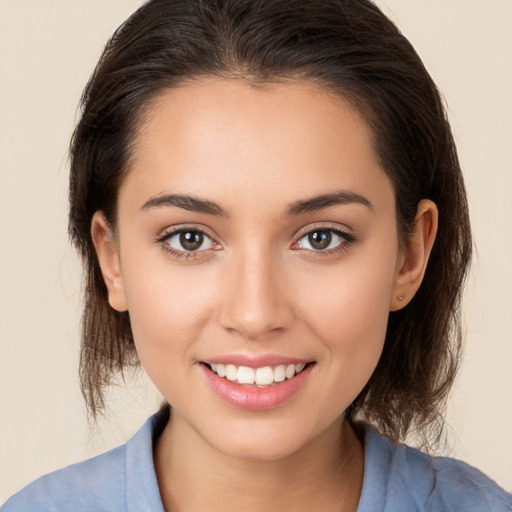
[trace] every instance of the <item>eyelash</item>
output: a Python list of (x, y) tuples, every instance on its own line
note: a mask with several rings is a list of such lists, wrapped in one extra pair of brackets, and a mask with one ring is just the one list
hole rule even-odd
[[(336, 227), (336, 228), (329, 225), (325, 225), (323, 226), (318, 226), (312, 229), (310, 228), (302, 232), (295, 243), (291, 246), (297, 250), (302, 250), (307, 251), (314, 257), (320, 257), (337, 254), (339, 252), (347, 250), (351, 245), (357, 241), (353, 235)], [(329, 233), (332, 239), (333, 235), (340, 239), (339, 243), (334, 247), (317, 250), (299, 247), (299, 243), (304, 239), (314, 234), (315, 233)]]
[[(181, 226), (167, 231), (157, 239), (157, 241), (167, 253), (171, 254), (176, 259), (183, 259), (187, 260), (191, 259), (195, 259), (202, 253), (209, 249), (205, 249), (192, 251), (175, 249), (170, 244), (170, 240), (175, 236), (187, 233), (199, 234), (209, 241), (214, 245), (213, 250), (218, 250), (219, 245), (205, 230), (198, 227), (193, 227)], [(200, 244), (203, 245), (205, 240)]]
[[(176, 259), (195, 259), (208, 250), (216, 250), (220, 249), (220, 245), (203, 229), (195, 226), (191, 227), (184, 226), (171, 229), (166, 232), (156, 240), (166, 252), (170, 254)], [(292, 249), (307, 251), (316, 257), (335, 254), (341, 251), (347, 250), (349, 246), (355, 242), (356, 238), (352, 235), (340, 229), (329, 226), (320, 226), (302, 232), (295, 242), (291, 245)], [(170, 244), (170, 240), (174, 237), (186, 233), (190, 233), (199, 234), (209, 241), (214, 247), (206, 249), (196, 250), (181, 250), (173, 248)], [(341, 239), (335, 247), (316, 250), (305, 248), (299, 246), (300, 241), (315, 233), (329, 233), (332, 238), (332, 234)], [(206, 240), (202, 240), (201, 245), (202, 246)]]

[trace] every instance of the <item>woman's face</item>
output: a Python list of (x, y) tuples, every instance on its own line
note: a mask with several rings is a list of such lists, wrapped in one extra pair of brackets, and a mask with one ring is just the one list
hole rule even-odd
[(369, 129), (359, 113), (346, 102), (308, 83), (286, 83), (255, 89), (241, 81), (210, 80), (167, 91), (153, 105), (138, 135), (131, 169), (119, 192), (117, 238), (113, 268), (110, 301), (115, 308), (129, 311), (136, 347), (145, 370), (174, 410), (175, 423), (198, 433), (209, 445), (228, 455), (272, 460), (293, 453), (342, 420), (344, 410), (364, 387), (376, 366), (383, 347), (389, 310), (396, 298), (396, 279), (404, 260), (397, 236), (394, 190), (373, 149)]

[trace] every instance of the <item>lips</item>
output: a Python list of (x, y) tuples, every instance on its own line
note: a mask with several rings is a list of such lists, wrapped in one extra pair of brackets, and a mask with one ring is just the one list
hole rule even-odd
[(232, 357), (222, 360), (218, 359), (203, 362), (199, 365), (207, 382), (215, 393), (226, 402), (234, 407), (250, 410), (263, 410), (277, 407), (293, 397), (305, 385), (312, 370), (315, 365), (315, 361), (294, 360), (277, 357), (253, 359), (249, 359), (242, 357)]

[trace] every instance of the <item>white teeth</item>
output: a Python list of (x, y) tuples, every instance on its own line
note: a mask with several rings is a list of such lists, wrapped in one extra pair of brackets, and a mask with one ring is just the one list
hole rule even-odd
[(234, 365), (229, 364), (225, 366), (226, 372), (226, 378), (231, 381), (236, 381), (237, 379), (237, 367)]
[(286, 378), (290, 379), (291, 378), (295, 375), (296, 371), (296, 366), (293, 364), (289, 365), (288, 365), (285, 370), (285, 374)]
[(243, 366), (238, 366), (231, 364), (211, 363), (210, 366), (212, 371), (221, 377), (234, 382), (245, 385), (255, 385), (259, 387), (264, 387), (292, 378), (305, 369), (306, 365), (302, 363), (301, 364), (279, 365), (275, 367), (267, 366), (254, 369), (254, 368)]
[(283, 365), (278, 365), (274, 370), (274, 378), (275, 382), (281, 382), (285, 380), (286, 376), (285, 371), (287, 366)]
[(241, 366), (238, 368), (237, 375), (237, 379), (240, 384), (254, 384), (255, 378), (255, 373), (254, 369), (247, 367)]
[(265, 385), (269, 385), (273, 383), (274, 379), (274, 372), (271, 367), (267, 366), (268, 367), (258, 368), (255, 373), (255, 380), (256, 384), (260, 386)]
[(226, 375), (226, 366), (222, 364), (217, 364), (216, 366), (216, 370), (213, 370), (221, 377), (225, 377)]

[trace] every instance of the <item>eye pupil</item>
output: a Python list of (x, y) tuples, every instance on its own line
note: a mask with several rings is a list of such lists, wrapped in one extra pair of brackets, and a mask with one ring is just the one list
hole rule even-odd
[(309, 234), (308, 237), (309, 242), (313, 248), (318, 250), (322, 250), (328, 247), (332, 240), (332, 233), (327, 230), (318, 230), (320, 231), (315, 231)]
[(192, 251), (199, 249), (203, 243), (204, 239), (204, 235), (202, 233), (195, 231), (189, 231), (180, 233), (180, 244), (185, 250)]

